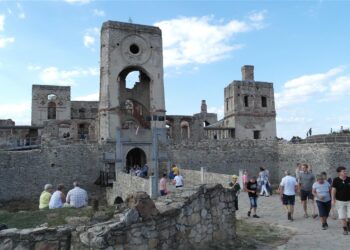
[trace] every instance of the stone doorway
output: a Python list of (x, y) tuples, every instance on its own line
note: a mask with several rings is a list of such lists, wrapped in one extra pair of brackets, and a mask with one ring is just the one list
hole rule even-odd
[(126, 158), (126, 168), (128, 173), (133, 166), (138, 166), (142, 168), (147, 162), (146, 154), (145, 153), (142, 149), (138, 148), (133, 148), (135, 149), (130, 150), (127, 155)]

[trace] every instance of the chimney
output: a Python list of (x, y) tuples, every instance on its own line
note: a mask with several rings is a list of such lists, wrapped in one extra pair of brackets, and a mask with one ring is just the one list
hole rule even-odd
[(244, 67), (243, 65), (241, 69), (242, 75), (242, 80), (245, 81), (254, 81), (254, 66), (252, 65), (244, 65)]
[(201, 113), (207, 113), (207, 107), (206, 100), (202, 100), (201, 107)]

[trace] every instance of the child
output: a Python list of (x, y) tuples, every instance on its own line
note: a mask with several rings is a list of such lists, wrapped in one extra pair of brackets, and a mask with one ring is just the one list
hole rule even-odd
[(229, 185), (235, 193), (236, 195), (235, 204), (234, 202), (235, 206), (235, 209), (238, 210), (238, 196), (239, 192), (241, 189), (241, 188), (238, 182), (238, 177), (237, 175), (233, 175), (232, 178), (232, 180)]

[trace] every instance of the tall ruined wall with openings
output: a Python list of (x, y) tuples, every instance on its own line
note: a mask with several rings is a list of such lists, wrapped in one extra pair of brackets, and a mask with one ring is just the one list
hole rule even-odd
[(59, 145), (45, 145), (40, 149), (24, 151), (0, 151), (0, 201), (24, 199), (27, 200), (37, 200), (43, 190), (45, 184), (50, 183), (55, 186), (60, 183), (64, 183), (67, 189), (72, 188), (72, 182), (76, 179), (80, 181), (83, 188), (87, 189), (90, 195), (105, 190), (93, 183), (99, 178), (100, 172), (104, 167), (103, 152), (114, 151), (106, 146), (102, 147), (96, 144), (75, 143), (77, 144)]

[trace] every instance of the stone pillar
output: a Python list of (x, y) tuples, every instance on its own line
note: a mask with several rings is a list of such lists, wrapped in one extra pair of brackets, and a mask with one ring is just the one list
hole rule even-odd
[(244, 65), (244, 67), (243, 65), (241, 69), (242, 75), (242, 80), (245, 81), (254, 81), (254, 66), (252, 65)]
[[(158, 181), (159, 177), (158, 160), (158, 156), (159, 150), (158, 146), (159, 140), (158, 142), (158, 137), (159, 131), (158, 133), (158, 128), (153, 128), (152, 131), (152, 160), (153, 170), (154, 176), (150, 176), (155, 178), (154, 179), (155, 184), (152, 184), (152, 180), (150, 178), (150, 185), (152, 188), (151, 192), (150, 192), (152, 199), (158, 196)], [(156, 195), (154, 196), (151, 195)]]
[(156, 178), (156, 176), (152, 175), (154, 176), (150, 176), (149, 179), (150, 188), (149, 191), (150, 196), (152, 199), (156, 199), (159, 196), (158, 191), (158, 178)]
[(202, 100), (201, 107), (201, 113), (207, 113), (207, 107), (206, 100)]
[(122, 147), (121, 136), (121, 132), (119, 128), (117, 128), (116, 131), (116, 149), (115, 166), (115, 170), (117, 175), (118, 171), (122, 171), (123, 169), (123, 164)]

